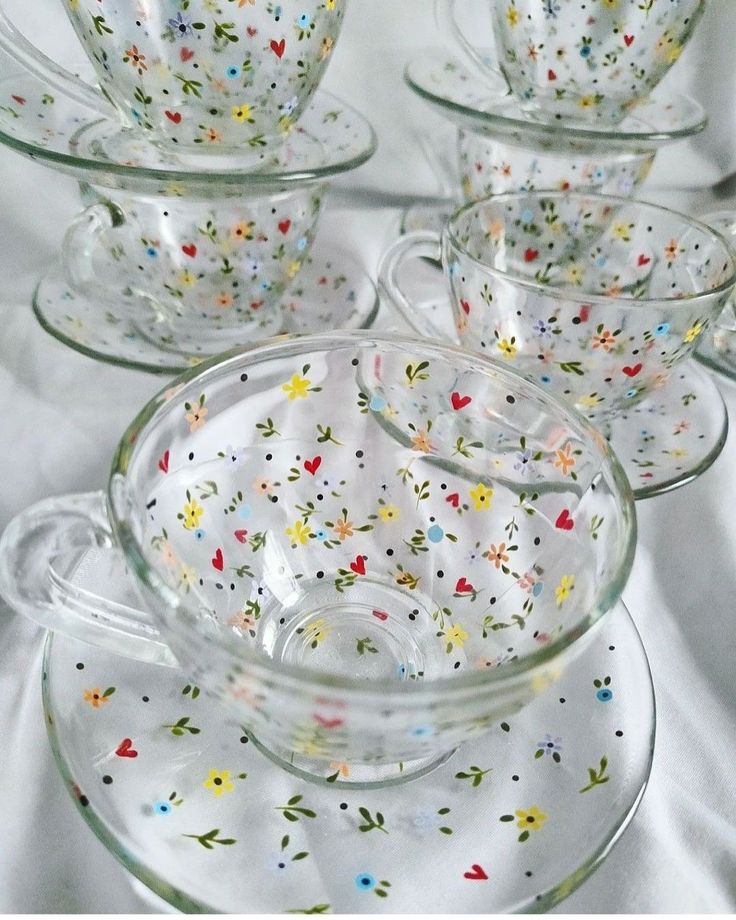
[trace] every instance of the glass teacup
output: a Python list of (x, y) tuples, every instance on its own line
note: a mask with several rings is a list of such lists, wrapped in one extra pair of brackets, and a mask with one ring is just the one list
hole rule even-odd
[(588, 4), (573, 0), (490, 0), (489, 6), (496, 57), (492, 64), (466, 39), (455, 21), (456, 0), (436, 0), (442, 27), (458, 40), (477, 65), (490, 74), (493, 67), (500, 68), (511, 92), (535, 117), (583, 122), (601, 120), (612, 125), (622, 120), (638, 103), (647, 98), (682, 53), (705, 9), (705, 0), (680, 0), (671, 3), (658, 0), (600, 0)]
[(291, 130), (319, 85), (340, 32), (346, 0), (301, 0), (300, 5), (245, 1), (224, 3), (222, 9), (207, 0), (184, 0), (168, 3), (126, 0), (103, 6), (96, 0), (63, 0), (63, 5), (100, 82), (100, 93), (44, 56), (15, 30), (0, 9), (0, 45), (13, 57), (45, 79), (48, 84), (100, 110), (111, 100), (126, 122), (156, 142), (181, 151), (209, 153), (256, 150), (279, 141)]
[(408, 323), (421, 335), (446, 338), (409, 300), (399, 284), (400, 267), (408, 258), (423, 257), (442, 262), (450, 307), (459, 341), (468, 348), (507, 362), (530, 379), (564, 397), (591, 420), (603, 422), (635, 405), (651, 391), (665, 384), (673, 368), (692, 353), (701, 337), (721, 311), (736, 283), (736, 263), (732, 249), (722, 235), (695, 219), (661, 207), (635, 200), (577, 192), (518, 192), (495, 196), (464, 206), (450, 218), (441, 234), (431, 231), (408, 234), (387, 251), (380, 270), (380, 283)]
[[(635, 538), (633, 498), (622, 469), (602, 438), (576, 412), (508, 368), (461, 350), (402, 337), (387, 339), (356, 333), (305, 337), (232, 353), (185, 375), (145, 407), (122, 438), (112, 465), (108, 492), (46, 499), (10, 523), (0, 542), (0, 589), (9, 603), (42, 624), (130, 656), (184, 667), (190, 677), (232, 708), (263, 750), (287, 768), (333, 781), (390, 782), (421, 774), (544, 690), (585, 645), (594, 626), (620, 595), (632, 562)], [(142, 609), (90, 594), (74, 578), (99, 553), (120, 572), (125, 564), (143, 591)]]

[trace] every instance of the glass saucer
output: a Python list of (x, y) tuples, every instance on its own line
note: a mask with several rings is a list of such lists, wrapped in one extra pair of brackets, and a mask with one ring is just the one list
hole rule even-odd
[[(55, 263), (40, 281), (34, 293), (33, 308), (40, 325), (50, 334), (73, 349), (101, 361), (148, 372), (172, 375), (198, 364), (208, 354), (186, 353), (175, 350), (166, 331), (153, 320), (147, 325), (128, 319), (136, 297), (120, 292), (120, 314), (77, 292), (67, 283), (61, 263)], [(371, 327), (380, 304), (374, 283), (353, 256), (326, 242), (321, 243), (318, 236), (311, 253), (292, 286), (283, 297), (280, 329), (264, 329), (263, 337), (279, 334), (303, 334), (333, 329), (358, 329)], [(249, 326), (248, 342), (238, 343), (234, 337), (231, 344), (247, 344), (253, 341), (253, 332)]]
[(0, 143), (39, 162), (92, 184), (142, 192), (189, 195), (239, 194), (259, 188), (265, 194), (288, 186), (323, 180), (358, 167), (373, 155), (378, 141), (372, 127), (360, 113), (330, 93), (319, 90), (287, 140), (278, 149), (265, 151), (255, 164), (250, 149), (242, 162), (231, 156), (174, 154), (143, 140), (137, 132), (123, 127), (115, 112), (107, 119), (62, 94), (52, 95), (43, 82), (28, 74), (0, 81)]
[[(628, 477), (636, 500), (653, 497), (689, 483), (707, 470), (719, 456), (725, 444), (728, 432), (728, 414), (723, 398), (712, 378), (689, 359), (674, 368), (668, 381), (626, 413), (617, 417), (606, 434)], [(452, 312), (446, 300), (437, 298), (435, 293), (439, 266), (427, 260), (413, 281), (420, 294), (415, 303), (445, 337), (455, 341)]]
[(588, 649), (527, 707), (478, 741), (462, 747), (428, 778), (380, 790), (348, 789), (301, 780), (270, 763), (242, 729), (180, 671), (129, 660), (58, 635), (48, 639), (44, 664), (43, 699), (50, 742), (60, 771), (82, 815), (105, 846), (142, 882), (172, 905), (187, 912), (387, 913), (543, 911), (569, 895), (601, 862), (631, 820), (645, 788), (651, 764), (655, 723), (653, 691), (646, 654), (627, 610), (620, 602), (602, 622)]
[[(725, 310), (717, 324), (703, 335), (703, 339), (695, 354), (695, 358), (706, 367), (736, 382), (736, 323), (733, 318), (726, 318)], [(730, 311), (731, 307), (726, 308)]]
[(528, 147), (538, 146), (540, 150), (569, 150), (577, 152), (651, 150), (678, 139), (688, 137), (703, 130), (707, 120), (705, 110), (694, 100), (682, 94), (668, 94), (660, 88), (631, 115), (613, 128), (594, 124), (584, 127), (557, 119), (548, 123), (535, 120), (524, 112), (514, 97), (487, 83), (461, 61), (442, 50), (426, 50), (410, 61), (405, 70), (406, 83), (439, 114), (464, 129)]

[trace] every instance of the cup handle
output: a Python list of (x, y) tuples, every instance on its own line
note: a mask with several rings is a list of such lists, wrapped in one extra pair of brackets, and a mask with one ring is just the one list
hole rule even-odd
[(402, 290), (398, 278), (402, 265), (410, 258), (423, 258), (441, 264), (441, 235), (433, 231), (417, 231), (401, 237), (388, 248), (381, 260), (378, 271), (379, 286), (387, 296), (406, 323), (419, 335), (436, 340), (451, 341), (446, 334), (436, 327), (432, 321), (426, 318)]
[(93, 204), (77, 215), (67, 230), (62, 242), (62, 263), (67, 280), (72, 287), (86, 296), (104, 301), (110, 298), (110, 288), (99, 281), (99, 274), (94, 267), (94, 255), (101, 237), (110, 230), (126, 223), (125, 216), (119, 207), (108, 201)]
[(99, 595), (74, 582), (74, 575), (88, 552), (97, 549), (105, 554), (105, 564), (113, 567), (116, 575), (133, 584), (131, 577), (127, 572), (122, 551), (116, 542), (108, 522), (106, 496), (102, 491), (50, 498), (34, 504), (13, 519), (0, 537), (0, 593), (11, 606), (42, 626), (133, 659), (175, 667), (178, 663), (146, 612)]
[(440, 32), (451, 37), (470, 58), (477, 68), (487, 77), (503, 79), (497, 68), (497, 62), (482, 55), (471, 43), (459, 27), (455, 14), (457, 0), (435, 0), (435, 19)]
[(46, 87), (53, 89), (105, 117), (110, 117), (111, 107), (102, 91), (91, 86), (69, 71), (63, 68), (44, 54), (29, 41), (23, 35), (11, 22), (2, 6), (0, 6), (0, 47), (27, 72), (42, 82)]

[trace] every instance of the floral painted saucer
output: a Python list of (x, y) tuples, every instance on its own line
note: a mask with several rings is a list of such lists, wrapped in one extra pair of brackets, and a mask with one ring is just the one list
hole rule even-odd
[(695, 354), (696, 359), (706, 367), (736, 382), (736, 322), (732, 317), (726, 318), (725, 310), (718, 323), (705, 335)]
[[(75, 291), (67, 282), (61, 264), (57, 263), (45, 275), (34, 292), (33, 309), (41, 326), (64, 344), (92, 358), (128, 368), (170, 375), (176, 374), (202, 361), (206, 354), (182, 353), (173, 347), (167, 330), (159, 328), (155, 321), (145, 325), (129, 318), (130, 304), (135, 295), (120, 294), (120, 315), (109, 309), (101, 309), (99, 303)], [(329, 244), (321, 246), (319, 238), (291, 288), (284, 295), (281, 306), (281, 328), (262, 334), (303, 334), (333, 329), (358, 329), (371, 327), (380, 304), (374, 283), (353, 256)], [(253, 332), (249, 327), (248, 342), (253, 341)], [(233, 338), (232, 345), (240, 344)]]
[(475, 71), (445, 51), (436, 49), (425, 51), (410, 61), (405, 70), (406, 83), (437, 112), (460, 128), (508, 142), (530, 147), (535, 145), (541, 150), (567, 150), (575, 152), (652, 151), (677, 139), (688, 137), (703, 130), (707, 121), (704, 109), (695, 100), (681, 94), (671, 95), (659, 88), (628, 117), (613, 128), (595, 123), (582, 127), (578, 124), (569, 124), (559, 117), (546, 122), (529, 118), (514, 97), (479, 77)]
[[(707, 470), (719, 456), (725, 444), (728, 432), (728, 414), (723, 398), (712, 378), (693, 361), (686, 361), (674, 368), (667, 382), (624, 414), (617, 416), (605, 434), (628, 476), (636, 500), (653, 497), (689, 483)], [(454, 340), (452, 312), (447, 303), (436, 297), (437, 263), (426, 262), (413, 280), (419, 292), (425, 292), (415, 302), (419, 308), (438, 329)], [(703, 364), (709, 362), (698, 353)], [(715, 327), (716, 337), (720, 328)]]
[(655, 722), (653, 690), (646, 656), (630, 615), (621, 602), (607, 615), (585, 652), (516, 716), (497, 725), (482, 739), (462, 747), (429, 777), (382, 789), (352, 789), (305, 781), (278, 767), (260, 753), (252, 739), (179, 670), (136, 662), (58, 635), (48, 638), (44, 664), (43, 698), (50, 741), (61, 774), (82, 815), (105, 846), (141, 881), (172, 905), (186, 912), (309, 913), (491, 913), (546, 910), (570, 894), (601, 862), (631, 820), (645, 788), (651, 764)]
[(319, 89), (286, 141), (274, 151), (263, 152), (255, 163), (251, 151), (241, 165), (234, 157), (217, 156), (215, 147), (212, 153), (187, 156), (159, 148), (142, 138), (136, 131), (122, 127), (119, 118), (112, 110), (109, 120), (62, 94), (50, 94), (44, 82), (29, 74), (0, 81), (0, 142), (21, 154), (83, 181), (109, 188), (127, 189), (138, 194), (212, 195), (243, 194), (244, 190), (261, 190), (264, 194), (291, 186), (326, 180), (363, 164), (374, 154), (377, 142), (372, 126), (360, 113), (330, 93)]

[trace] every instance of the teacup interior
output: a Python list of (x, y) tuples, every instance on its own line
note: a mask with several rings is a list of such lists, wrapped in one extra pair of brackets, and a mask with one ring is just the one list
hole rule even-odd
[(236, 654), (264, 656), (317, 671), (373, 681), (433, 680), (473, 669), (489, 670), (532, 654), (563, 635), (574, 635), (614, 600), (631, 546), (631, 511), (616, 480), (615, 465), (598, 437), (574, 416), (514, 374), (440, 347), (362, 338), (316, 338), (309, 349), (300, 341), (261, 349), (257, 360), (241, 354), (167, 394), (138, 436), (127, 466), (128, 521), (149, 567), (181, 599), (181, 627), (226, 637)]

